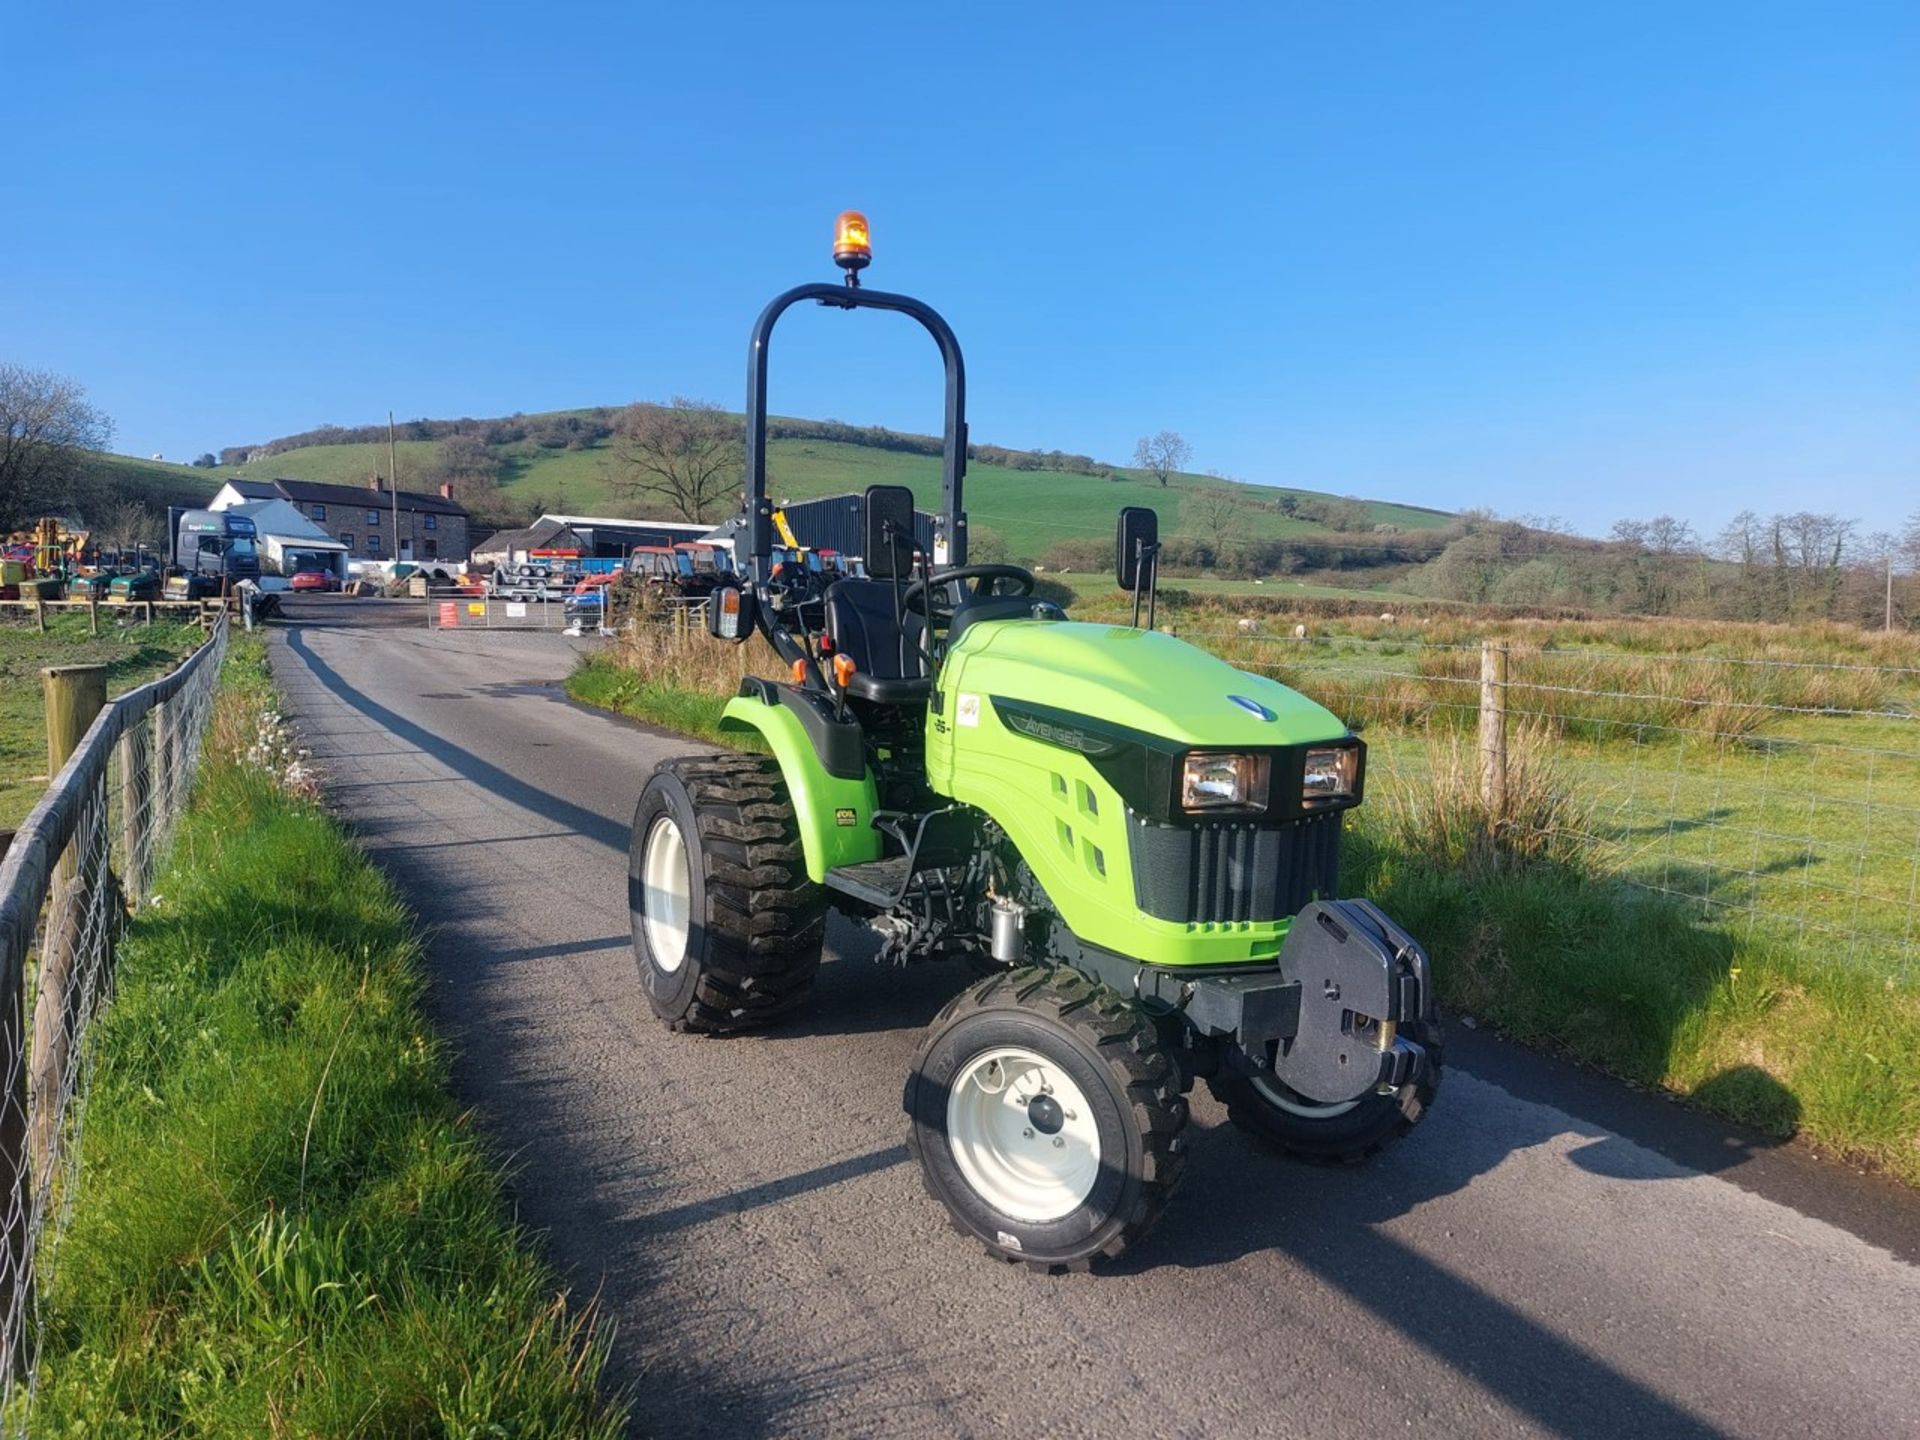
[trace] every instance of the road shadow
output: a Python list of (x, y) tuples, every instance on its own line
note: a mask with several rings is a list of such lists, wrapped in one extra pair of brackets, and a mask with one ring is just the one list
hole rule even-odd
[(350, 684), (315, 652), (302, 629), (285, 631), (285, 644), (324, 691), (451, 771), (492, 794), (587, 839), (625, 855), (628, 847), (630, 827), (577, 805), (485, 761), (425, 727), (376, 702)]

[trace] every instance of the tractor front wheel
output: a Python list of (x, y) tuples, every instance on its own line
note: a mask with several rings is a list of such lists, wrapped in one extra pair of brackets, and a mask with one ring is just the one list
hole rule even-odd
[(824, 929), (824, 893), (807, 878), (794, 812), (776, 761), (748, 755), (704, 755), (672, 759), (657, 767), (638, 801), (630, 845), (629, 898), (636, 958), (648, 1000), (656, 1015), (676, 1030), (718, 1033), (762, 1027), (804, 1003), (819, 963)]
[(1296, 1093), (1269, 1075), (1255, 1077), (1226, 1071), (1208, 1081), (1215, 1098), (1226, 1104), (1231, 1122), (1292, 1157), (1317, 1164), (1355, 1164), (1379, 1154), (1410, 1132), (1423, 1118), (1433, 1102), (1441, 1077), (1442, 1048), (1440, 1027), (1436, 1022), (1412, 1028), (1410, 1036), (1425, 1047), (1431, 1063), (1421, 1080), (1338, 1104), (1319, 1104)]
[(929, 1193), (946, 1207), (957, 1229), (980, 1240), (992, 1255), (1047, 1271), (1086, 1269), (1094, 1259), (1115, 1257), (1148, 1230), (1167, 1202), (1184, 1166), (1185, 1107), (1177, 1068), (1142, 1011), (1086, 976), (1070, 969), (1026, 968), (991, 977), (961, 994), (936, 1017), (914, 1059), (904, 1101), (911, 1120), (909, 1141)]

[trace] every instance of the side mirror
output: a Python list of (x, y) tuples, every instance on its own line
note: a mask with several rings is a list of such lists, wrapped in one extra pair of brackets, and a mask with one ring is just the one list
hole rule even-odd
[(752, 634), (754, 626), (755, 602), (753, 592), (731, 585), (717, 587), (710, 595), (707, 604), (708, 630), (713, 637), (736, 643), (744, 642)]
[(906, 486), (876, 485), (867, 488), (864, 494), (863, 556), (869, 577), (884, 579), (911, 572), (912, 555), (916, 542), (914, 499), (912, 491)]
[(1157, 513), (1149, 507), (1128, 506), (1120, 509), (1116, 531), (1116, 575), (1119, 588), (1132, 592), (1138, 587), (1140, 562), (1143, 554), (1150, 556), (1157, 545)]

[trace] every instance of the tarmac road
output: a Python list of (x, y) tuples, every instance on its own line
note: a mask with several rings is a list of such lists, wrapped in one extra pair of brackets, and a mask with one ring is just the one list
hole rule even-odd
[(1429, 1122), (1378, 1164), (1328, 1173), (1264, 1154), (1196, 1089), (1187, 1180), (1155, 1232), (1116, 1272), (1045, 1279), (992, 1261), (951, 1231), (907, 1160), (899, 1095), (920, 1027), (965, 980), (951, 968), (879, 969), (861, 932), (835, 921), (812, 1009), (774, 1034), (723, 1041), (671, 1035), (653, 1021), (635, 980), (623, 886), (629, 819), (650, 765), (688, 742), (572, 706), (556, 686), (586, 642), (545, 634), (428, 631), (420, 608), (322, 597), (292, 601), (274, 636), (275, 667), (336, 803), (432, 927), (433, 1009), (461, 1048), (455, 1083), (517, 1166), (516, 1198), (560, 1265), (617, 1320), (616, 1375), (637, 1390), (637, 1433), (664, 1435), (1070, 1436), (1689, 1435), (1896, 1437), (1920, 1435), (1920, 1212), (1914, 1196), (1454, 1026), (1446, 1080)]

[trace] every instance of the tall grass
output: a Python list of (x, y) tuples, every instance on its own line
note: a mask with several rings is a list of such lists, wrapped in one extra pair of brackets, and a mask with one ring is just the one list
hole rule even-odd
[[(1757, 733), (1785, 714), (1906, 713), (1911, 691), (1920, 690), (1920, 674), (1907, 683), (1898, 671), (1796, 663), (1751, 663), (1726, 656), (1647, 655), (1546, 649), (1521, 641), (1509, 641), (1505, 698), (1510, 713), (1560, 734), (1601, 741), (1638, 741), (1678, 734), (1732, 741)], [(1461, 725), (1472, 722), (1478, 710), (1481, 661), (1478, 645), (1323, 637), (1315, 639), (1183, 627), (1182, 634), (1239, 667), (1272, 676), (1320, 701), (1355, 728)]]
[(586, 659), (568, 680), (568, 691), (575, 699), (719, 744), (752, 749), (754, 738), (737, 733), (722, 734), (717, 727), (723, 710), (747, 676), (783, 677), (779, 661), (759, 638), (739, 645), (718, 641), (642, 592), (621, 609), (616, 639), (600, 652)]
[(1595, 854), (1594, 798), (1571, 785), (1558, 765), (1542, 726), (1516, 726), (1507, 741), (1505, 797), (1497, 808), (1490, 805), (1481, 780), (1479, 749), (1455, 731), (1430, 732), (1419, 765), (1402, 762), (1386, 785), (1375, 783), (1371, 804), (1378, 834), (1398, 850), (1427, 857), (1430, 861), (1475, 877), (1506, 866), (1550, 864), (1591, 871), (1605, 866)]
[(622, 1407), (597, 1392), (608, 1340), (591, 1304), (574, 1307), (512, 1218), (498, 1171), (449, 1096), (446, 1053), (421, 1018), (421, 951), (395, 891), (324, 814), (283, 787), (277, 753), (254, 744), (273, 694), (258, 642), (236, 641), (201, 780), (153, 905), (134, 924), (119, 961), (116, 996), (98, 1023), (96, 1068), (79, 1193), (49, 1302), (36, 1435), (612, 1437), (623, 1432)]

